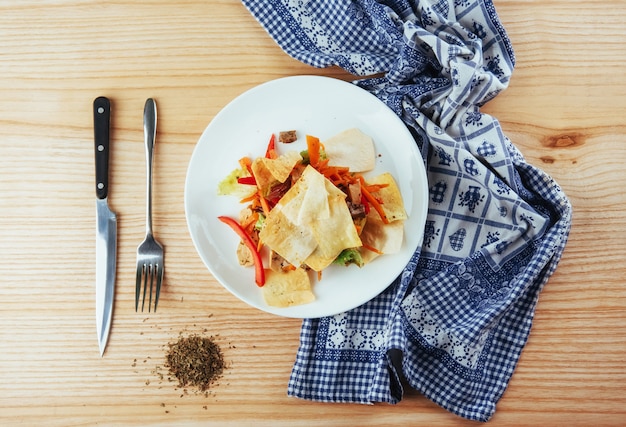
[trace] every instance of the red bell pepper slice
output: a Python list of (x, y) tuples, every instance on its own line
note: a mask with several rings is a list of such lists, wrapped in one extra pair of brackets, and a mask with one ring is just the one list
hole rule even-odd
[(257, 249), (256, 245), (252, 239), (245, 231), (237, 221), (227, 216), (218, 216), (218, 219), (229, 226), (236, 232), (250, 251), (252, 255), (255, 267), (255, 281), (258, 287), (264, 286), (265, 282), (265, 273), (262, 261), (258, 250)]
[(254, 177), (255, 176), (248, 176), (244, 177), (240, 177), (236, 180), (239, 184), (250, 185), (256, 185), (256, 181)]
[(265, 157), (269, 159), (274, 159), (278, 156), (277, 155), (275, 147), (275, 134), (272, 134), (269, 141), (266, 151)]

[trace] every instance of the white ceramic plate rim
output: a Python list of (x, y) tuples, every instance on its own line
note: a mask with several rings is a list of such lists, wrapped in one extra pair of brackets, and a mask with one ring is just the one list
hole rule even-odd
[[(185, 211), (189, 232), (198, 254), (212, 275), (229, 291), (244, 302), (263, 311), (282, 316), (300, 318), (315, 318), (333, 315), (350, 310), (374, 298), (389, 286), (400, 274), (422, 241), (427, 211), (428, 185), (423, 161), (412, 135), (397, 115), (372, 94), (348, 82), (322, 76), (294, 76), (277, 79), (250, 89), (233, 100), (216, 115), (199, 138), (189, 163), (185, 186)], [(374, 176), (383, 172), (390, 172), (398, 182), (409, 218), (405, 223), (405, 238), (400, 252), (379, 257), (363, 268), (332, 266), (325, 270), (321, 281), (312, 285), (317, 300), (308, 304), (284, 308), (269, 307), (263, 299), (261, 290), (254, 283), (254, 269), (241, 267), (237, 261), (235, 251), (239, 240), (231, 230), (216, 218), (220, 215), (237, 216), (242, 206), (236, 197), (216, 195), (218, 183), (238, 166), (237, 161), (244, 156), (257, 157), (264, 154), (270, 135), (282, 130), (297, 129), (300, 139), (292, 145), (279, 144), (279, 152), (304, 148), (304, 135), (308, 133), (324, 139), (352, 127), (358, 128), (373, 138), (377, 155), (376, 168), (367, 175)]]

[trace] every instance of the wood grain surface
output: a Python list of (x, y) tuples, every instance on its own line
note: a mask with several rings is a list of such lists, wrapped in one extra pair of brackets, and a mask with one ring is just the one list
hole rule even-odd
[[(232, 99), (252, 86), (283, 76), (314, 73), (349, 80), (353, 77), (338, 69), (313, 69), (285, 55), (237, 0), (100, 2), (87, 0), (0, 0), (0, 425), (54, 426), (131, 425), (438, 426), (476, 424), (456, 417), (409, 389), (400, 405), (320, 404), (286, 397), (286, 387), (297, 347), (300, 321), (265, 314), (240, 302), (211, 277), (196, 253), (187, 230), (183, 202), (186, 169), (194, 146), (207, 124)], [(501, 426), (538, 425), (626, 425), (626, 193), (623, 188), (626, 181), (626, 50), (625, 1), (495, 0), (495, 5), (516, 51), (517, 65), (509, 88), (483, 109), (500, 119), (504, 130), (531, 163), (549, 172), (566, 191), (574, 207), (573, 228), (562, 261), (540, 297), (531, 336), (491, 424)], [(95, 277), (92, 101), (103, 94), (113, 103), (110, 207), (119, 215), (118, 269), (114, 318), (105, 357), (99, 356), (94, 317), (94, 285)], [(158, 313), (134, 313), (135, 251), (144, 234), (145, 167), (142, 122), (143, 103), (154, 96), (159, 107), (153, 207), (155, 233), (166, 248), (166, 276)], [(207, 395), (179, 388), (163, 368), (166, 348), (182, 333), (213, 335), (222, 349), (229, 369)]]

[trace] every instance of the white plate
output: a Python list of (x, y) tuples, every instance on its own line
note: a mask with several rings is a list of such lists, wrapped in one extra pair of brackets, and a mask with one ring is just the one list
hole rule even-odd
[[(350, 83), (331, 78), (314, 76), (296, 76), (274, 80), (251, 89), (235, 99), (216, 115), (201, 136), (190, 159), (185, 186), (185, 207), (188, 226), (194, 244), (201, 258), (212, 274), (224, 287), (246, 303), (261, 310), (281, 316), (301, 318), (314, 318), (332, 315), (352, 309), (370, 300), (387, 288), (403, 269), (422, 240), (427, 210), (428, 187), (423, 161), (412, 136), (400, 119), (383, 103), (370, 93)], [(398, 182), (409, 218), (405, 223), (405, 238), (400, 253), (379, 257), (363, 268), (334, 266), (324, 270), (322, 280), (313, 284), (316, 300), (309, 304), (285, 308), (270, 307), (264, 302), (261, 291), (254, 282), (254, 268), (240, 267), (236, 257), (236, 249), (239, 239), (231, 229), (216, 218), (221, 215), (237, 217), (242, 206), (236, 197), (216, 195), (218, 183), (238, 166), (238, 159), (244, 156), (256, 157), (264, 155), (270, 135), (279, 131), (296, 129), (300, 140), (290, 145), (277, 143), (278, 152), (304, 149), (304, 134), (312, 134), (323, 140), (353, 126), (373, 137), (377, 154), (376, 169), (368, 174), (373, 176), (383, 172), (390, 172)]]

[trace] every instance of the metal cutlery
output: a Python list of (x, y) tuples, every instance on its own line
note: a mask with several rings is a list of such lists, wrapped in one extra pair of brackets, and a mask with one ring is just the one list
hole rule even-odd
[(137, 267), (136, 278), (135, 311), (138, 309), (141, 291), (143, 286), (143, 295), (141, 299), (141, 311), (144, 311), (146, 297), (148, 293), (148, 311), (151, 310), (154, 291), (154, 309), (156, 313), (164, 272), (164, 249), (155, 239), (152, 230), (152, 176), (154, 151), (156, 135), (157, 114), (156, 103), (151, 98), (146, 101), (144, 109), (144, 130), (147, 172), (146, 191), (147, 195), (146, 212), (146, 239), (137, 247)]
[(113, 311), (116, 265), (117, 239), (117, 221), (115, 213), (110, 210), (108, 202), (109, 179), (108, 181), (110, 144), (109, 138), (110, 128), (110, 101), (105, 97), (99, 97), (94, 100), (93, 106), (94, 128), (95, 157), (96, 199), (96, 323), (100, 353), (102, 357), (107, 344)]

